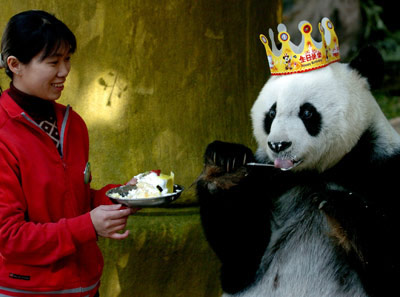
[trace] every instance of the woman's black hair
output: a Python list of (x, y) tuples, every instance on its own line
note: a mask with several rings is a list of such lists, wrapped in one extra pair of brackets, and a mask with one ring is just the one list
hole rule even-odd
[(15, 56), (18, 60), (24, 64), (28, 64), (37, 54), (43, 51), (42, 60), (56, 53), (61, 47), (65, 46), (69, 47), (69, 52), (74, 53), (76, 49), (76, 39), (74, 35), (67, 26), (53, 15), (41, 10), (28, 10), (15, 15), (9, 20), (4, 32), (1, 43), (1, 57), (0, 62), (6, 69), (6, 73), (11, 79), (13, 74), (8, 67), (6, 59), (10, 56)]

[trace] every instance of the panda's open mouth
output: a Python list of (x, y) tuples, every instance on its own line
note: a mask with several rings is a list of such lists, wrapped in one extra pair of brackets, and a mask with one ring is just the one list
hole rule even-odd
[(299, 165), (302, 161), (301, 159), (299, 160), (295, 157), (293, 158), (276, 158), (274, 161), (274, 167), (277, 168), (281, 169), (283, 171), (287, 171), (292, 169)]

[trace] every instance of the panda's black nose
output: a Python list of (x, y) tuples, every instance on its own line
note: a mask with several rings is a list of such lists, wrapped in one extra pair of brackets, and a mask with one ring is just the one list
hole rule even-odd
[(268, 142), (268, 146), (269, 146), (271, 150), (277, 153), (278, 153), (285, 150), (291, 146), (292, 142), (289, 142), (283, 141), (281, 142)]

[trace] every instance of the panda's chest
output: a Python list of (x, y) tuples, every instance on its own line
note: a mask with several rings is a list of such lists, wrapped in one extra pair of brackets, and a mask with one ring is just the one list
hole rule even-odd
[[(346, 263), (338, 251), (330, 234), (330, 227), (325, 216), (311, 200), (305, 196), (303, 190), (295, 189), (281, 196), (276, 203), (273, 213), (271, 240), (262, 260), (258, 275), (259, 281), (252, 287), (250, 296), (263, 296), (261, 292), (270, 292), (269, 297), (285, 297), (290, 296), (303, 297), (366, 296), (357, 274)], [(351, 293), (347, 288), (351, 288)]]

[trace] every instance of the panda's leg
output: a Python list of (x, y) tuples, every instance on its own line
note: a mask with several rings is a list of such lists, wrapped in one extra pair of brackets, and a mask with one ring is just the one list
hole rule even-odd
[(197, 183), (197, 190), (200, 206), (200, 213), (205, 235), (211, 246), (221, 261), (221, 284), (224, 291), (233, 294), (243, 289), (254, 281), (257, 270), (269, 240), (270, 232), (269, 221), (270, 217), (268, 200), (265, 193), (260, 192), (260, 186), (253, 175), (246, 169), (245, 163), (254, 161), (253, 153), (247, 148), (241, 145), (219, 142), (214, 142), (208, 146), (205, 155), (205, 165), (204, 170)]

